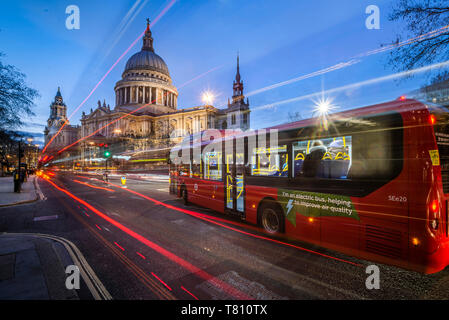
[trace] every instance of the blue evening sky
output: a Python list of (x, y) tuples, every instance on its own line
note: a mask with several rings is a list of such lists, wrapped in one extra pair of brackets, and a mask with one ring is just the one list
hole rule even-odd
[[(216, 95), (215, 106), (224, 108), (228, 97), (232, 96), (232, 82), (235, 76), (236, 54), (240, 51), (240, 65), (246, 93), (316, 72), (350, 60), (356, 56), (391, 42), (402, 26), (387, 20), (393, 0), (346, 0), (342, 1), (326, 0), (307, 1), (297, 0), (178, 0), (152, 28), (155, 50), (167, 63), (175, 86), (179, 88), (179, 108), (201, 105), (201, 93), (208, 89)], [(104, 74), (145, 28), (145, 20), (148, 16), (153, 21), (168, 4), (170, 0), (33, 0), (11, 1), (2, 0), (0, 14), (0, 49), (6, 56), (2, 58), (5, 63), (14, 65), (27, 75), (27, 83), (38, 90), (42, 96), (36, 101), (35, 117), (27, 120), (28, 125), (23, 130), (42, 132), (49, 114), (49, 106), (59, 86), (70, 113), (81, 103)], [(387, 64), (388, 52), (357, 59), (353, 65), (250, 95), (251, 127), (258, 128), (288, 122), (288, 112), (299, 111), (305, 117), (309, 117), (316, 98), (310, 97), (276, 105), (279, 102), (396, 73)], [(384, 81), (335, 92), (329, 95), (340, 110), (362, 106), (394, 99), (421, 86), (427, 78), (422, 74), (409, 79)], [(88, 112), (104, 99), (113, 107), (115, 103), (114, 85), (121, 77), (127, 59), (142, 47), (140, 39), (101, 84), (84, 106), (71, 119), (71, 124), (78, 124), (82, 111)], [(380, 7), (381, 30), (368, 30), (365, 26), (365, 8), (372, 3)], [(74, 4), (80, 8), (81, 26), (80, 30), (66, 30), (66, 6)], [(210, 70), (212, 71), (180, 88), (183, 84)]]

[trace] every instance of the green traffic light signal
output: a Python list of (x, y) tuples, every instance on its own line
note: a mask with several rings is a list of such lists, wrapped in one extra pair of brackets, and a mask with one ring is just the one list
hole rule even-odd
[(108, 156), (109, 158), (111, 154), (110, 151), (105, 151), (104, 154), (104, 156), (108, 158)]

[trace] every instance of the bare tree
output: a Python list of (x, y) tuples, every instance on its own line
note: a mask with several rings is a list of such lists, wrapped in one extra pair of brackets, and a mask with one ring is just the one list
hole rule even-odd
[[(449, 60), (449, 1), (445, 0), (398, 0), (395, 4), (389, 18), (393, 21), (404, 21), (406, 30), (402, 32), (392, 44), (400, 44), (404, 39), (417, 38), (405, 45), (401, 45), (390, 53), (389, 63), (398, 71), (408, 70), (430, 64)], [(437, 33), (432, 31), (438, 30)], [(446, 78), (449, 75), (445, 74)]]
[[(0, 129), (11, 129), (19, 127), (23, 125), (23, 120), (25, 116), (33, 116), (32, 108), (34, 104), (34, 99), (38, 97), (39, 95), (37, 91), (27, 86), (25, 82), (25, 75), (19, 71), (14, 66), (8, 65), (4, 65), (0, 60)], [(0, 58), (2, 55), (0, 52)]]
[(294, 122), (302, 120), (303, 118), (300, 112), (298, 111), (290, 112), (292, 111), (288, 112), (288, 121), (290, 122)]
[(24, 137), (18, 133), (13, 131), (3, 130), (0, 129), (0, 159), (1, 167), (0, 176), (3, 176), (5, 172), (4, 168), (9, 168), (16, 160), (16, 155), (18, 151), (18, 145), (17, 141)]

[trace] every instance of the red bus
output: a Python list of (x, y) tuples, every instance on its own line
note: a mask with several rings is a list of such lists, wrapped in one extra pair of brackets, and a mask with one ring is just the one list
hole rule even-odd
[[(260, 130), (249, 133), (222, 134), (221, 138), (202, 137), (199, 142), (191, 135), (183, 145), (173, 148), (172, 153), (178, 156), (185, 152), (184, 160), (171, 170), (170, 190), (189, 202), (224, 213), (235, 214), (248, 222), (259, 225), (271, 234), (282, 234), (356, 257), (426, 273), (433, 273), (444, 269), (449, 264), (449, 237), (448, 210), (449, 188), (449, 114), (447, 108), (426, 105), (415, 100), (399, 100), (329, 115), (326, 121), (319, 117), (270, 128), (264, 136)], [(273, 134), (277, 134), (277, 143), (270, 142)]]

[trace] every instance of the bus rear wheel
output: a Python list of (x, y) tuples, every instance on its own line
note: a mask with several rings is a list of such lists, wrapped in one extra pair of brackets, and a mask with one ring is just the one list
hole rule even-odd
[(284, 222), (282, 213), (280, 211), (279, 206), (274, 203), (270, 201), (262, 205), (260, 217), (260, 222), (262, 226), (268, 233), (273, 234), (282, 233), (284, 230)]

